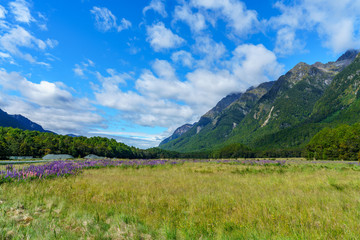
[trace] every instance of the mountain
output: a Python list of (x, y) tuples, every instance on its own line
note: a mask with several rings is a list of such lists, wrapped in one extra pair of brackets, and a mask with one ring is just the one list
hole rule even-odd
[[(199, 122), (204, 122), (208, 121), (203, 118), (215, 119), (222, 111), (223, 110), (236, 100), (240, 98), (242, 94), (243, 93), (232, 93), (220, 100), (215, 107), (208, 111), (202, 118)], [(191, 129), (195, 125), (199, 126), (199, 124), (195, 123), (193, 124), (186, 124), (176, 129), (172, 135), (161, 142), (160, 145), (163, 145), (167, 143), (180, 137)]]
[(313, 106), (311, 114), (303, 121), (297, 125), (286, 129), (281, 130), (258, 139), (253, 142), (253, 146), (260, 146), (265, 149), (297, 147), (303, 148), (310, 140), (314, 135), (324, 128), (327, 127), (333, 128), (343, 124), (351, 125), (358, 122), (360, 118), (360, 103), (358, 94), (360, 83), (360, 58), (357, 50), (350, 50), (341, 56), (335, 63), (341, 66), (340, 72), (335, 76), (318, 101)]
[(173, 134), (169, 137), (163, 140), (160, 144), (161, 145), (165, 144), (169, 142), (178, 138), (189, 130), (194, 125), (190, 124), (184, 124), (184, 125), (176, 129)]
[(3, 127), (7, 127), (18, 128), (24, 130), (29, 130), (43, 132), (51, 132), (49, 131), (45, 130), (38, 124), (33, 122), (27, 118), (21, 115), (10, 115), (2, 110), (0, 108), (0, 126)]
[[(248, 90), (222, 110), (214, 113), (213, 109), (201, 117), (200, 121), (180, 137), (159, 146), (164, 149), (186, 152), (191, 151), (207, 150), (233, 143), (242, 143), (255, 148), (262, 149), (285, 148), (302, 147), (315, 134), (325, 126), (331, 123), (352, 123), (357, 121), (357, 109), (360, 114), (360, 102), (357, 101), (358, 97), (360, 66), (357, 50), (349, 50), (335, 61), (324, 64), (319, 62), (311, 65), (301, 62), (275, 82), (261, 84), (256, 88), (252, 88)], [(252, 95), (253, 91), (257, 92), (256, 96)]]
[(199, 143), (201, 144), (200, 149), (207, 149), (221, 141), (225, 141), (231, 132), (242, 120), (246, 116), (253, 106), (272, 86), (275, 82), (268, 82), (261, 84), (255, 88), (254, 87), (250, 88), (244, 93), (239, 93), (231, 94), (222, 99), (217, 105), (201, 117), (199, 121), (194, 124), (188, 131), (172, 141), (167, 142), (160, 145), (161, 148), (171, 150), (175, 149), (178, 151), (198, 151)]

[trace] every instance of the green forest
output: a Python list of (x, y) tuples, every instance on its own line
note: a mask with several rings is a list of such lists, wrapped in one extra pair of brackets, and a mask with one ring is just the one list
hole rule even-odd
[(111, 157), (134, 158), (142, 157), (143, 151), (134, 147), (130, 147), (113, 139), (111, 139), (100, 137), (93, 137), (89, 138), (85, 137), (74, 137), (43, 132), (25, 130), (21, 130), (16, 128), (6, 128), (0, 127), (0, 155), (3, 159), (8, 156), (26, 156), (41, 157), (47, 154), (69, 154), (75, 157), (83, 157), (89, 154), (94, 154), (105, 157)]
[(242, 144), (232, 144), (209, 151), (203, 151), (183, 153), (165, 150), (158, 148), (150, 148), (145, 150), (128, 146), (115, 140), (102, 137), (73, 137), (65, 135), (58, 135), (53, 133), (24, 130), (7, 127), (0, 127), (0, 159), (6, 159), (10, 156), (32, 156), (36, 158), (40, 158), (48, 154), (69, 154), (75, 157), (83, 157), (89, 154), (95, 154), (99, 156), (113, 158), (126, 158), (130, 159), (139, 158), (151, 159), (158, 158), (242, 158), (265, 157), (288, 157), (301, 156), (301, 149), (291, 150), (278, 150), (256, 151)]
[(315, 135), (306, 147), (306, 155), (308, 159), (314, 159), (331, 160), (335, 159), (342, 160), (360, 160), (360, 123), (357, 123), (351, 126), (347, 125), (342, 125), (338, 127), (334, 128), (325, 128)]
[(69, 154), (75, 157), (83, 157), (89, 154), (95, 154), (99, 156), (113, 158), (126, 158), (130, 159), (139, 158), (149, 159), (160, 158), (204, 158), (227, 159), (232, 158), (295, 157), (307, 157), (308, 159), (325, 160), (358, 160), (360, 157), (360, 122), (351, 126), (347, 125), (342, 125), (336, 128), (326, 128), (317, 133), (306, 146), (305, 148), (279, 149), (256, 150), (239, 143), (235, 143), (211, 150), (206, 151), (182, 153), (155, 148), (150, 148), (145, 150), (128, 146), (113, 139), (109, 139), (104, 137), (73, 137), (65, 135), (59, 135), (52, 133), (25, 130), (21, 130), (16, 128), (6, 128), (0, 127), (0, 159), (6, 159), (10, 156), (32, 156), (36, 158), (40, 158), (48, 154)]

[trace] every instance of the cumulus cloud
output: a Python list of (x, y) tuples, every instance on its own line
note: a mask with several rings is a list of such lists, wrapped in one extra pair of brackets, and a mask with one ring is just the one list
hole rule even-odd
[(358, 1), (314, 0), (301, 0), (290, 5), (286, 5), (279, 1), (274, 5), (281, 11), (281, 15), (271, 18), (269, 22), (273, 28), (278, 30), (275, 50), (280, 53), (290, 53), (295, 50), (304, 47), (305, 43), (301, 41), (300, 37), (296, 35), (299, 31), (314, 31), (319, 35), (324, 46), (338, 53), (350, 48), (360, 48), (360, 37), (359, 26), (360, 18), (359, 14), (360, 9), (360, 5)]
[(147, 40), (156, 52), (157, 51), (161, 51), (167, 49), (174, 48), (178, 47), (186, 41), (180, 37), (172, 32), (171, 30), (166, 28), (162, 22), (157, 23), (151, 26), (147, 26)]
[[(39, 83), (34, 83), (28, 80), (16, 72), (8, 72), (4, 69), (0, 69), (0, 86), (2, 86), (2, 96), (6, 96), (6, 98), (0, 98), (0, 107), (11, 114), (21, 114), (40, 124), (45, 128), (60, 133), (76, 133), (85, 126), (90, 126), (94, 124), (100, 124), (103, 118), (94, 112), (87, 98), (74, 98), (67, 88), (62, 82), (54, 83), (43, 81)], [(10, 90), (19, 92), (20, 96), (10, 96), (5, 93)]]
[[(184, 80), (180, 80), (175, 69), (169, 61), (156, 59), (153, 63), (151, 69), (144, 70), (142, 74), (135, 80), (135, 90), (129, 91), (122, 90), (121, 85), (125, 83), (121, 81), (102, 80), (101, 85), (95, 92), (97, 101), (102, 105), (120, 110), (123, 117), (137, 124), (148, 126), (158, 126), (170, 128), (172, 129), (186, 122), (191, 122), (195, 121), (203, 114), (216, 104), (223, 97), (232, 92), (244, 91), (250, 86), (258, 84), (265, 81), (274, 80), (283, 72), (283, 66), (278, 63), (275, 54), (267, 49), (262, 45), (258, 45), (244, 44), (237, 47), (232, 53), (230, 60), (224, 61), (224, 68), (222, 69), (199, 67), (186, 75)], [(179, 52), (178, 57), (187, 52)]]
[(167, 17), (167, 13), (165, 9), (164, 1), (162, 0), (151, 0), (150, 4), (143, 9), (143, 15), (145, 15), (147, 11), (152, 10), (160, 14), (161, 16), (166, 17)]
[[(247, 35), (258, 31), (260, 23), (257, 17), (257, 12), (253, 10), (248, 10), (243, 2), (236, 0), (224, 0), (220, 1), (216, 0), (190, 0), (190, 5), (193, 7), (205, 10), (215, 12), (211, 15), (215, 18), (221, 18), (227, 22), (227, 26), (232, 29), (232, 34), (242, 37)], [(210, 22), (215, 20), (209, 19)]]
[(189, 67), (189, 68), (193, 66), (195, 60), (194, 59), (192, 56), (192, 54), (186, 51), (182, 50), (175, 52), (171, 55), (171, 57), (172, 61), (176, 63), (180, 63), (184, 66)]
[(188, 24), (190, 28), (194, 33), (198, 33), (207, 28), (206, 20), (205, 19), (204, 15), (198, 12), (193, 14), (192, 10), (189, 5), (185, 4), (184, 5), (180, 5), (175, 7), (174, 18), (174, 22), (178, 21), (182, 21)]
[(216, 42), (211, 38), (208, 36), (200, 36), (195, 38), (195, 43), (192, 47), (193, 52), (201, 56), (202, 60), (197, 62), (197, 65), (204, 67), (212, 68), (214, 63), (216, 63), (216, 65), (220, 65), (220, 60), (226, 55), (227, 51), (227, 50), (224, 44), (220, 42), (220, 43)]
[(234, 75), (241, 79), (241, 83), (248, 85), (257, 85), (263, 82), (271, 80), (276, 80), (284, 70), (282, 65), (277, 62), (276, 55), (271, 51), (267, 49), (261, 44), (257, 45), (248, 44), (244, 44), (237, 47), (233, 52), (233, 57), (231, 61), (232, 69)]
[(299, 50), (301, 51), (304, 47), (304, 44), (301, 43), (299, 39), (296, 38), (296, 34), (294, 30), (288, 27), (284, 27), (284, 28), (278, 30), (276, 39), (276, 43), (274, 51), (282, 56), (294, 53), (294, 51)]
[(6, 70), (2, 69), (0, 71), (0, 83), (5, 90), (13, 90), (18, 91), (25, 97), (30, 101), (39, 105), (40, 106), (45, 106), (68, 107), (75, 102), (70, 92), (67, 91), (62, 88), (62, 84), (58, 84), (45, 81), (41, 81), (40, 83), (34, 83), (26, 79), (16, 72), (8, 73)]
[(95, 93), (97, 101), (102, 105), (120, 110), (122, 112), (122, 118), (129, 120), (134, 123), (146, 126), (159, 126), (168, 127), (170, 122), (177, 125), (181, 123), (184, 118), (187, 119), (192, 116), (193, 112), (189, 106), (184, 106), (162, 99), (152, 99), (132, 91), (123, 91), (114, 84), (110, 90), (108, 83), (107, 86)]
[(42, 62), (38, 62), (34, 57), (27, 53), (23, 53), (19, 48), (26, 48), (42, 50), (56, 46), (57, 42), (53, 40), (48, 39), (47, 41), (44, 41), (35, 37), (30, 33), (22, 27), (18, 26), (12, 28), (6, 33), (0, 37), (0, 49), (4, 50), (12, 55), (20, 57), (30, 62), (31, 63), (35, 63), (43, 65), (49, 65)]
[(127, 74), (122, 74), (118, 73), (115, 69), (112, 69), (110, 68), (106, 70), (106, 72), (108, 76), (103, 76), (101, 73), (97, 72), (95, 74), (98, 80), (104, 84), (106, 85), (108, 84), (111, 86), (116, 85), (122, 83), (126, 83), (126, 80), (132, 78)]
[(112, 78), (101, 78), (101, 87), (95, 91), (96, 98), (99, 104), (109, 107), (117, 109), (123, 112), (122, 117), (140, 125), (147, 126), (168, 126), (170, 121), (176, 124), (181, 124), (181, 120), (190, 118), (193, 114), (193, 112), (189, 106), (182, 105), (163, 97), (164, 96), (171, 98), (173, 93), (176, 91), (175, 87), (169, 88), (172, 83), (178, 83), (174, 70), (166, 61), (161, 61), (157, 60), (153, 65), (154, 69), (158, 73), (160, 78), (155, 77), (150, 71), (146, 70), (144, 72), (136, 82), (136, 88), (139, 92), (131, 91), (123, 91), (120, 87), (119, 83), (123, 83), (125, 78), (115, 80)]
[(15, 17), (16, 21), (23, 23), (29, 23), (32, 21), (34, 21), (33, 17), (31, 15), (29, 8), (29, 3), (24, 0), (15, 0), (17, 1), (10, 2), (9, 5), (10, 6), (10, 10)]
[(99, 31), (106, 32), (111, 30), (114, 29), (119, 32), (126, 29), (130, 28), (132, 26), (131, 22), (127, 20), (124, 18), (121, 19), (120, 24), (117, 23), (117, 19), (115, 15), (108, 9), (103, 7), (98, 7), (94, 6), (90, 11), (95, 17), (95, 24)]

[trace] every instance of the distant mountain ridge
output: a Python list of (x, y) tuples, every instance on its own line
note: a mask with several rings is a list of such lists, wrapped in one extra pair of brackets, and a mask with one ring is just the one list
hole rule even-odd
[(234, 93), (225, 97), (213, 108), (201, 117), (199, 121), (193, 124), (191, 128), (186, 131), (186, 132), (170, 141), (161, 143), (160, 147), (166, 149), (168, 145), (172, 144), (184, 146), (190, 151), (194, 150), (193, 147), (197, 148), (197, 142), (201, 142), (205, 147), (210, 146), (228, 135), (241, 121), (254, 105), (272, 86), (274, 82), (261, 83), (258, 87), (251, 87), (244, 93)]
[(7, 127), (18, 128), (23, 130), (27, 130), (43, 132), (51, 132), (44, 129), (43, 128), (43, 127), (36, 123), (21, 115), (11, 115), (0, 109), (0, 126), (3, 127)]
[(194, 125), (192, 124), (184, 124), (184, 125), (176, 129), (173, 134), (169, 137), (163, 140), (160, 144), (160, 145), (168, 143), (170, 141), (174, 140), (178, 138), (189, 130)]
[[(324, 127), (335, 121), (346, 123), (352, 123), (358, 121), (356, 116), (360, 116), (360, 101), (359, 105), (359, 115), (355, 114), (359, 88), (360, 84), (360, 60), (358, 56), (359, 50), (349, 50), (339, 57), (337, 61), (324, 64), (319, 62), (311, 65), (301, 62), (276, 81), (262, 84), (255, 88), (250, 88), (244, 93), (240, 93), (225, 107), (219, 110), (215, 107), (207, 113), (184, 134), (159, 146), (164, 149), (185, 152), (207, 150), (233, 143), (242, 143), (255, 148), (266, 149), (300, 147), (307, 143), (311, 137)], [(331, 114), (343, 112), (351, 108), (352, 117), (348, 116), (352, 120), (344, 120), (343, 115), (329, 119)], [(323, 122), (326, 118), (328, 123)], [(221, 105), (221, 100), (217, 105)]]

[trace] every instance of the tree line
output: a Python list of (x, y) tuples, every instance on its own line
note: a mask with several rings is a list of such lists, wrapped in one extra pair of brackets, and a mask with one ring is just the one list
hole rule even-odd
[(206, 151), (182, 153), (173, 151), (164, 150), (156, 147), (145, 150), (129, 146), (123, 143), (117, 142), (116, 140), (103, 137), (82, 137), (84, 136), (75, 137), (64, 135), (58, 135), (53, 133), (24, 130), (7, 127), (0, 127), (0, 159), (5, 159), (11, 156), (32, 156), (36, 158), (40, 158), (48, 154), (69, 154), (75, 157), (83, 157), (90, 154), (94, 154), (99, 156), (113, 158), (126, 158), (130, 159), (139, 158), (149, 159), (170, 158), (192, 158), (200, 159), (213, 158), (217, 159), (226, 158), (244, 158), (267, 157), (300, 157), (303, 151), (302, 149), (287, 149), (261, 150), (255, 150), (239, 143), (235, 143), (211, 150)]
[(305, 152), (307, 158), (310, 159), (335, 160), (360, 160), (360, 123), (357, 123), (351, 126), (347, 125), (342, 125), (335, 128), (325, 128), (319, 132), (314, 136), (306, 147)]
[(138, 158), (142, 156), (142, 150), (120, 143), (115, 140), (102, 137), (93, 137), (89, 138), (85, 137), (73, 137), (65, 135), (59, 135), (52, 133), (24, 130), (23, 130), (6, 127), (0, 127), (0, 156), (3, 158), (10, 156), (26, 156), (41, 157), (48, 154), (69, 154), (75, 157), (83, 157), (89, 154), (94, 154), (105, 157)]

